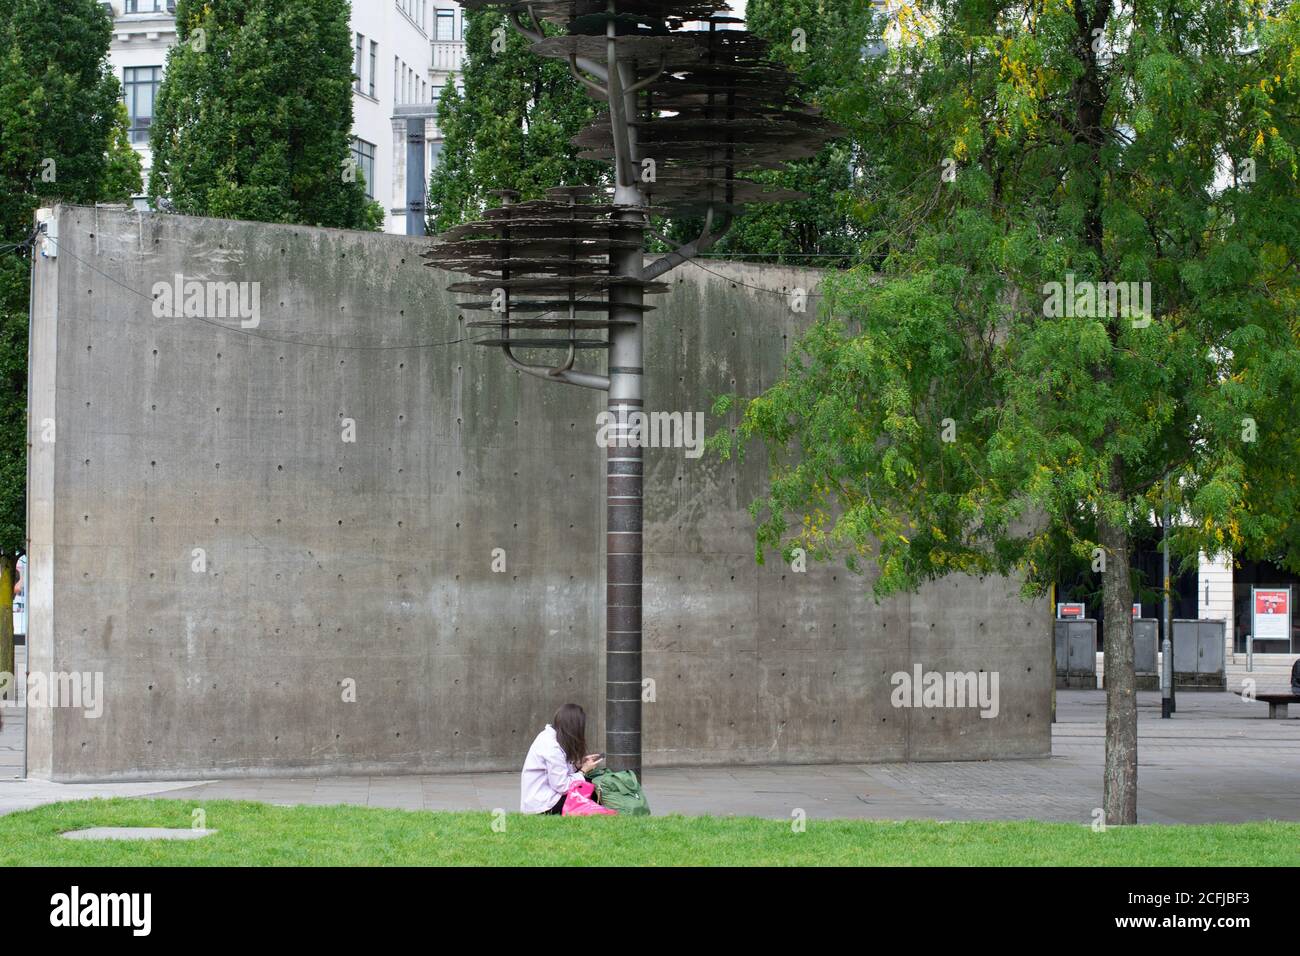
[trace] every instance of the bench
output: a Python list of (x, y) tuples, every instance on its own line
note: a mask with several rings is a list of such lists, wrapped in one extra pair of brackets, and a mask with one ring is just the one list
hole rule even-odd
[(1268, 718), (1273, 719), (1285, 719), (1288, 715), (1288, 703), (1295, 703), (1300, 704), (1300, 693), (1256, 693), (1252, 695), (1246, 695), (1239, 691), (1238, 695), (1250, 700), (1267, 703), (1269, 707)]

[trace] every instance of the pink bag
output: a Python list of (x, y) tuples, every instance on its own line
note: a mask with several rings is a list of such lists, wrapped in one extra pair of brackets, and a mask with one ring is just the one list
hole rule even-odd
[(570, 785), (560, 814), (564, 816), (616, 815), (617, 811), (600, 805), (591, 798), (595, 788), (591, 783), (584, 781), (576, 781)]

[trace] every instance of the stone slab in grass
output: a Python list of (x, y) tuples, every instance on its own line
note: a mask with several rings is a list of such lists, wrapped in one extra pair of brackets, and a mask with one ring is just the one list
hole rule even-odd
[(205, 837), (218, 831), (210, 829), (147, 827), (95, 827), (61, 833), (64, 838), (78, 840), (191, 840)]

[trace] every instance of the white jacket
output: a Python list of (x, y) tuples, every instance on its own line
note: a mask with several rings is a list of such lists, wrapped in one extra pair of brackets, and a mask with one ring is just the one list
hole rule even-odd
[(555, 730), (548, 724), (536, 737), (527, 754), (521, 775), (521, 795), (520, 810), (524, 813), (543, 813), (551, 809), (567, 792), (571, 783), (587, 779), (582, 773), (571, 765), (557, 739)]

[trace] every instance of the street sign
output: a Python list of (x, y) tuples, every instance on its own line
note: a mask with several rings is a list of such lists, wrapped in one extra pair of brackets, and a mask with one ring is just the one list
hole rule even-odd
[(1251, 634), (1255, 640), (1291, 640), (1291, 587), (1265, 589), (1252, 587), (1252, 615)]
[(1078, 603), (1057, 603), (1057, 618), (1068, 620), (1081, 620), (1085, 619), (1085, 604), (1080, 602)]

